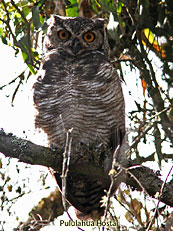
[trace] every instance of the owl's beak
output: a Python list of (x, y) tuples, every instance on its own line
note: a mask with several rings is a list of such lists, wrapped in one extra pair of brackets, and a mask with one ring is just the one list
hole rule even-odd
[(73, 40), (72, 47), (72, 51), (75, 56), (80, 50), (81, 46), (81, 45), (80, 41), (76, 38)]

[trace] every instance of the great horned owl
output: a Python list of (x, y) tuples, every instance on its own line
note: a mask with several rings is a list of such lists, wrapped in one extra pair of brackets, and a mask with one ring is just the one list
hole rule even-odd
[[(83, 166), (84, 172), (92, 161), (101, 171), (105, 172), (105, 179), (94, 177), (83, 175), (70, 176), (70, 171), (67, 178), (67, 200), (85, 215), (91, 214), (97, 211), (100, 216), (103, 212), (100, 201), (106, 190), (108, 190), (110, 182), (106, 176), (111, 167), (113, 153), (118, 144), (121, 144), (125, 133), (125, 123), (124, 100), (121, 86), (119, 78), (115, 69), (110, 63), (109, 58), (109, 49), (105, 26), (105, 20), (101, 19), (92, 19), (76, 17), (63, 17), (53, 15), (50, 20), (47, 35), (44, 42), (44, 50), (42, 62), (38, 78), (34, 88), (34, 100), (36, 108), (38, 111), (35, 122), (36, 127), (43, 129), (47, 134), (49, 142), (59, 148), (64, 149), (67, 137), (67, 132), (71, 129), (71, 149), (70, 154), (71, 158), (70, 163), (70, 168), (75, 164)], [(61, 173), (56, 173), (56, 180), (61, 188)]]

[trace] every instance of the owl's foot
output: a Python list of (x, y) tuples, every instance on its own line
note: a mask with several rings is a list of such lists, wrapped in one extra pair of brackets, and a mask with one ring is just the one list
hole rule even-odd
[(50, 149), (54, 151), (57, 151), (59, 149), (57, 144), (53, 143), (50, 143), (49, 146)]

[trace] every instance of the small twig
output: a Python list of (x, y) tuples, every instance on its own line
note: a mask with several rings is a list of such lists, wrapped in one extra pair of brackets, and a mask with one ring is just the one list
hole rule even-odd
[(162, 197), (164, 187), (167, 181), (170, 174), (173, 169), (173, 166), (172, 166), (168, 174), (167, 175), (166, 179), (165, 180), (162, 184), (160, 190), (158, 198), (158, 201), (156, 207), (154, 211), (154, 214), (146, 230), (147, 231), (149, 231), (153, 223), (155, 217), (156, 215), (157, 210), (158, 212), (158, 208), (160, 201), (161, 195)]
[[(133, 216), (134, 216), (134, 213), (130, 210), (119, 200), (118, 201), (116, 194), (114, 197), (123, 208)], [(122, 192), (121, 191), (121, 193), (122, 193)], [(126, 200), (126, 202), (127, 202), (127, 201)]]
[[(107, 196), (106, 207), (104, 211), (104, 220), (106, 220), (108, 210), (109, 206), (109, 204), (111, 196), (111, 192), (114, 184), (114, 179), (123, 171), (119, 170), (121, 171), (119, 172), (114, 176), (115, 175), (111, 173), (110, 175), (111, 181), (111, 183), (109, 189), (107, 193)], [(114, 152), (113, 156), (112, 169), (112, 170), (116, 171), (113, 169), (115, 168), (116, 158), (118, 152), (120, 147), (120, 146), (119, 144)]]
[[(68, 216), (71, 221), (74, 221), (69, 212), (67, 210), (66, 212)], [(82, 231), (86, 231), (85, 230), (81, 228), (78, 226), (77, 225), (77, 229)]]
[(169, 110), (171, 108), (169, 107), (167, 108), (166, 108), (161, 111), (156, 113), (156, 114), (152, 116), (148, 119), (145, 121), (149, 120), (153, 120), (152, 119), (157, 117), (161, 115), (159, 114), (161, 114)]
[[(15, 83), (15, 82), (19, 77), (20, 79), (20, 76), (21, 74), (15, 78), (11, 81), (7, 83), (0, 87), (0, 91), (1, 90), (5, 87), (13, 83)], [(23, 71), (22, 73), (24, 73)]]
[(4, 7), (6, 13), (7, 19), (7, 20), (0, 19), (2, 22), (6, 24), (8, 29), (12, 36), (15, 43), (17, 44), (18, 43), (14, 34), (11, 28), (10, 23), (10, 18), (9, 13), (7, 9), (7, 7), (4, 0), (2, 0), (2, 3)]
[[(126, 172), (127, 173), (136, 181), (145, 194), (149, 196), (150, 197), (149, 193), (148, 193), (141, 183), (134, 174), (133, 174), (128, 170), (137, 169), (135, 168), (140, 168), (143, 166), (141, 165), (137, 165), (127, 168), (123, 168)], [(155, 204), (154, 200), (152, 198), (153, 203)]]
[[(67, 210), (66, 212), (70, 220), (73, 221), (72, 217), (71, 216)], [(79, 230), (84, 231), (86, 230), (81, 229), (83, 228), (77, 227)]]
[(62, 175), (61, 174), (62, 180), (62, 203), (65, 211), (67, 211), (66, 200), (66, 182), (67, 176), (69, 169), (70, 159), (71, 149), (72, 139), (71, 135), (73, 128), (72, 128), (68, 130), (66, 134), (66, 141), (65, 150), (63, 154), (63, 160)]
[[(161, 111), (157, 113), (148, 119), (146, 120), (151, 121), (147, 123), (149, 124), (144, 125), (144, 126), (140, 135), (137, 136), (133, 141), (133, 142), (129, 148), (126, 152), (126, 156), (129, 156), (131, 152), (132, 149), (136, 147), (139, 142), (140, 142), (141, 138), (143, 138), (145, 134), (147, 134), (148, 131), (154, 127), (153, 125), (158, 123), (157, 118), (159, 116), (163, 113), (167, 111), (170, 108), (166, 108)], [(151, 120), (153, 120), (151, 119), (155, 118), (155, 121), (152, 122)]]
[(143, 191), (144, 192), (148, 195), (150, 195), (148, 193), (137, 178), (133, 175), (135, 174), (132, 174), (129, 170), (136, 168), (134, 169), (139, 168), (141, 168), (143, 166), (141, 165), (136, 165), (128, 168), (126, 168), (120, 167), (123, 168), (126, 172), (128, 174), (136, 181)]
[(129, 156), (130, 153), (133, 148), (135, 148), (140, 141), (149, 130), (153, 128), (153, 124), (157, 122), (157, 121), (153, 122), (150, 122), (148, 126), (148, 124), (143, 127), (145, 127), (141, 133), (141, 134), (136, 137), (133, 142), (129, 148), (126, 152), (126, 156)]

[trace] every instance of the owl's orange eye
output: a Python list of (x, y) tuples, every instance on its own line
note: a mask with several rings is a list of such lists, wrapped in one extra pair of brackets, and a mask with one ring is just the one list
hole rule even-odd
[(68, 31), (64, 30), (60, 30), (58, 33), (58, 35), (61, 40), (65, 40), (69, 38), (70, 37), (70, 33)]
[(95, 34), (91, 32), (86, 32), (88, 33), (85, 33), (83, 37), (86, 42), (89, 43), (93, 42), (95, 38)]

